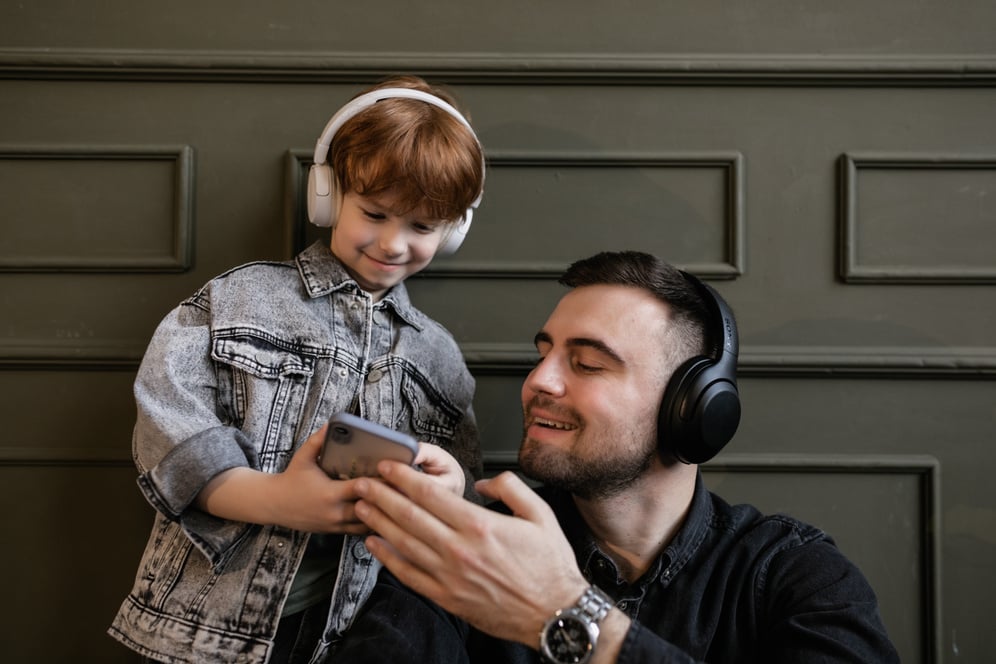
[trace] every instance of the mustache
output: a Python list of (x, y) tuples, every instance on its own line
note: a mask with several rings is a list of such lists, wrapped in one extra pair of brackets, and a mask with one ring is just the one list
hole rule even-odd
[(541, 409), (552, 416), (576, 424), (581, 424), (583, 420), (574, 409), (563, 406), (551, 398), (547, 396), (536, 394), (523, 404), (523, 419), (524, 423), (530, 419), (533, 409)]

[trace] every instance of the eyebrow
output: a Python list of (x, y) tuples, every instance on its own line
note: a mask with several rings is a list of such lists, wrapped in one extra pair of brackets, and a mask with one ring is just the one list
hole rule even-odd
[[(580, 347), (593, 349), (605, 355), (614, 361), (622, 365), (626, 364), (625, 360), (609, 346), (600, 340), (586, 337), (573, 337), (566, 340), (567, 347)], [(538, 345), (541, 343), (553, 344), (553, 338), (546, 332), (542, 330), (534, 336), (534, 345)]]

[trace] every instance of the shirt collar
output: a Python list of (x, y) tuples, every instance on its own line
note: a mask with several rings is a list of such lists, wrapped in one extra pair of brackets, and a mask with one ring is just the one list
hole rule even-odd
[[(326, 296), (334, 292), (344, 291), (363, 292), (355, 281), (350, 276), (341, 262), (324, 242), (316, 241), (297, 256), (296, 261), (301, 278), (309, 297), (314, 298)], [(421, 330), (418, 313), (411, 302), (404, 282), (394, 285), (374, 307), (381, 308), (390, 308), (403, 320), (410, 325)]]
[[(561, 527), (574, 549), (576, 558), (583, 574), (591, 581), (608, 592), (622, 583), (622, 578), (612, 560), (599, 549), (587, 525), (578, 511), (569, 493), (560, 490), (545, 488), (545, 497), (558, 516)], [(666, 584), (675, 573), (687, 562), (702, 543), (713, 517), (713, 507), (707, 490), (698, 471), (692, 501), (684, 523), (677, 533), (636, 585), (645, 586), (656, 580)]]

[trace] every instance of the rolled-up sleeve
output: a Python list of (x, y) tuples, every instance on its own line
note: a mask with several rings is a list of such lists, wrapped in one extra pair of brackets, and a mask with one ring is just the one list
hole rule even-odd
[(157, 328), (138, 371), (134, 388), (137, 416), (133, 437), (133, 454), (139, 473), (138, 484), (147, 501), (167, 518), (179, 522), (193, 542), (213, 561), (223, 558), (226, 549), (236, 544), (249, 526), (225, 521), (202, 512), (193, 505), (196, 497), (210, 480), (223, 471), (237, 467), (259, 468), (258, 456), (249, 440), (232, 422), (230, 406), (220, 402), (215, 368), (211, 358), (209, 316), (206, 301), (202, 297), (187, 301), (168, 315)]

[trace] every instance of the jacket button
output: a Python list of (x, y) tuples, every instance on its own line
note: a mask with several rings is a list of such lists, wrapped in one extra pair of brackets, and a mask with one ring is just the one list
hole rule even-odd
[(383, 372), (378, 369), (370, 371), (367, 377), (367, 381), (371, 383), (375, 383), (383, 378)]

